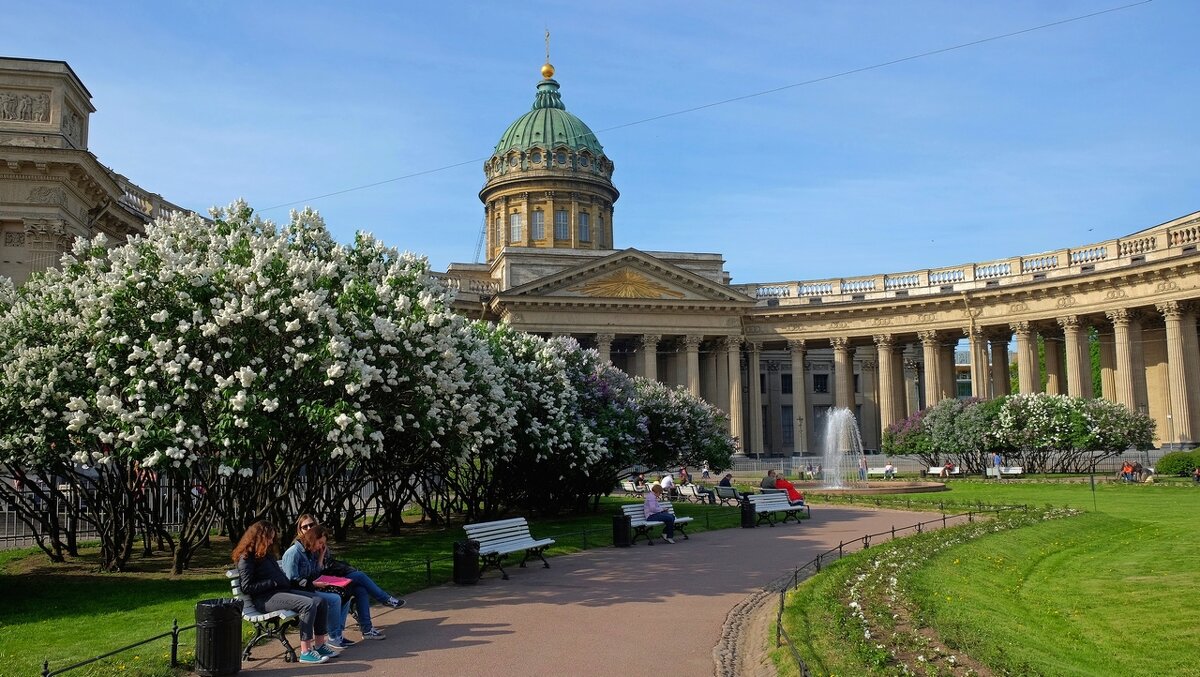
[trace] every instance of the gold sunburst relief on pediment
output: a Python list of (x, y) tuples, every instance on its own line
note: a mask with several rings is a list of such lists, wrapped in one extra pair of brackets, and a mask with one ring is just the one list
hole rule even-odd
[(568, 291), (576, 291), (590, 297), (627, 298), (684, 298), (684, 293), (672, 289), (633, 270), (623, 269), (603, 278), (594, 279), (569, 288)]

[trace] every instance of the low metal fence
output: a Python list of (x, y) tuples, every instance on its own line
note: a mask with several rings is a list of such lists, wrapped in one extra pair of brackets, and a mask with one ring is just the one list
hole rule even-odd
[(48, 660), (43, 662), (42, 677), (51, 677), (84, 667), (119, 654), (159, 640), (167, 637), (171, 637), (170, 654), (170, 667), (175, 668), (180, 666), (178, 659), (179, 636), (182, 632), (196, 629), (196, 624), (180, 627), (177, 619), (173, 621), (171, 631), (122, 647), (101, 655), (51, 671)]

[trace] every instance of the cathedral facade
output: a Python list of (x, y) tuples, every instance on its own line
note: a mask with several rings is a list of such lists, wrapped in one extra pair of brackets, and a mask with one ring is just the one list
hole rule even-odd
[[(1161, 446), (1188, 449), (1200, 442), (1200, 342), (1197, 326), (1200, 297), (1200, 211), (1114, 239), (1059, 250), (956, 265), (845, 278), (732, 284), (721, 254), (618, 249), (614, 163), (587, 124), (566, 110), (552, 66), (544, 65), (531, 108), (505, 129), (484, 168), (485, 182), (479, 194), (485, 217), (486, 262), (453, 264), (437, 276), (457, 290), (456, 309), (472, 317), (506, 322), (519, 329), (548, 336), (570, 335), (628, 372), (684, 387), (726, 411), (743, 454), (798, 455), (816, 448), (819, 417), (833, 406), (855, 410), (866, 448), (878, 449), (885, 427), (945, 398), (1045, 392), (1111, 399), (1154, 418)], [(65, 62), (0, 58), (0, 274), (19, 281), (55, 263), (74, 238), (104, 233), (118, 243), (151, 220), (181, 209), (103, 166), (86, 148), (91, 96)], [(1093, 352), (1098, 353), (1099, 385), (1093, 377)]]
[[(461, 311), (544, 335), (570, 335), (629, 372), (685, 387), (729, 413), (731, 431), (748, 455), (805, 454), (816, 447), (817, 422), (831, 406), (855, 410), (866, 447), (878, 450), (885, 427), (945, 398), (1044, 392), (1111, 399), (1154, 418), (1162, 446), (1188, 449), (1200, 440), (1200, 344), (1196, 330), (1200, 295), (1200, 211), (1112, 240), (1053, 251), (966, 264), (848, 278), (731, 284), (720, 254), (615, 249), (617, 188), (612, 184), (613, 163), (588, 125), (565, 109), (552, 66), (546, 64), (531, 109), (506, 129), (484, 167), (485, 183), (480, 193), (485, 215), (487, 263), (450, 265), (443, 277), (458, 290)], [(1099, 388), (1093, 381), (1093, 343), (1099, 350)]]

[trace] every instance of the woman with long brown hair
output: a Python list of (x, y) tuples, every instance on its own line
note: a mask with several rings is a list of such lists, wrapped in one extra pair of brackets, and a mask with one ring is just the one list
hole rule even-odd
[(324, 601), (314, 593), (293, 588), (292, 583), (280, 567), (275, 555), (277, 531), (267, 522), (259, 521), (249, 527), (233, 550), (232, 559), (238, 568), (241, 591), (250, 598), (255, 608), (263, 612), (282, 610), (292, 610), (298, 613), (301, 650), (299, 662), (303, 664), (321, 664), (337, 653), (326, 645), (327, 609)]

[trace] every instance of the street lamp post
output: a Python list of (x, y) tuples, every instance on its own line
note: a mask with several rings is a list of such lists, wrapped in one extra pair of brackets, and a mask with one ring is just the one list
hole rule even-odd
[(1174, 450), (1175, 446), (1174, 439), (1172, 414), (1168, 413), (1166, 417), (1168, 425), (1168, 437), (1167, 444), (1163, 446), (1169, 450)]

